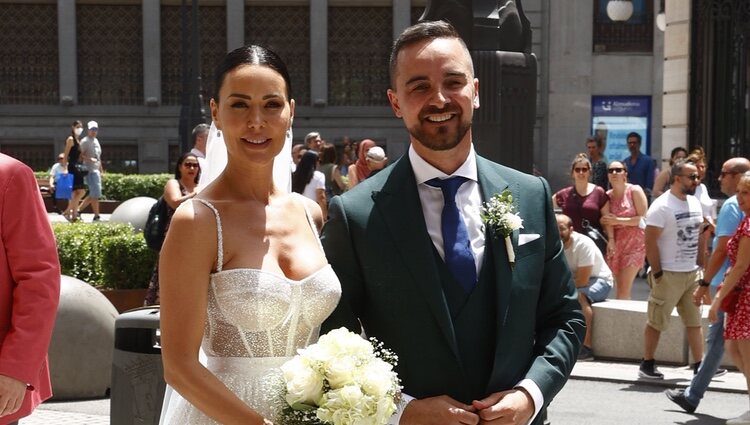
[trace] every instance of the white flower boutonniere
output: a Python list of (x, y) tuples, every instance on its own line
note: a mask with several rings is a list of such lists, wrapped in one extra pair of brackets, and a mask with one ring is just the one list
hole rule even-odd
[(482, 208), (481, 216), (483, 221), (495, 237), (502, 237), (504, 238), (509, 261), (512, 269), (514, 267), (515, 259), (515, 255), (510, 237), (512, 232), (523, 227), (523, 220), (515, 210), (513, 203), (513, 198), (511, 192), (506, 189), (502, 193), (494, 195)]

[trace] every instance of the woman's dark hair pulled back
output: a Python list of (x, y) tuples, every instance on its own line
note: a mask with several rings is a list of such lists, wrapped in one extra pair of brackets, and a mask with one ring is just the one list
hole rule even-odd
[(292, 191), (298, 193), (303, 193), (306, 186), (312, 179), (318, 163), (318, 154), (314, 151), (308, 150), (302, 157), (293, 174), (292, 175)]
[(218, 103), (220, 90), (227, 73), (241, 66), (248, 65), (256, 65), (265, 66), (274, 70), (280, 74), (286, 83), (286, 92), (287, 100), (291, 99), (291, 95), (292, 91), (290, 77), (286, 66), (279, 56), (272, 51), (264, 47), (257, 45), (248, 45), (236, 49), (228, 53), (217, 66), (215, 70), (215, 92), (213, 96), (214, 101)]

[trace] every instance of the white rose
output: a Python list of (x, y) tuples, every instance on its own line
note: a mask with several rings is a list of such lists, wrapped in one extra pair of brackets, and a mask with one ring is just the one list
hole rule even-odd
[(522, 222), (524, 221), (521, 217), (516, 214), (507, 213), (503, 215), (503, 222), (507, 223), (507, 227), (512, 230), (523, 228)]
[(349, 356), (335, 358), (326, 364), (325, 371), (325, 376), (329, 383), (332, 389), (337, 389), (354, 383), (354, 379), (356, 368), (356, 360)]
[(328, 391), (322, 399), (320, 408), (317, 411), (317, 417), (322, 420), (337, 425), (347, 425), (360, 423), (365, 413), (365, 404), (367, 399), (358, 386), (354, 385), (350, 385), (342, 388)]
[(302, 357), (296, 356), (281, 366), (281, 368), (286, 384), (287, 393), (285, 398), (290, 407), (298, 404), (317, 405), (323, 394), (323, 385), (324, 381), (322, 376), (310, 367)]
[(342, 327), (331, 331), (325, 335), (321, 336), (317, 344), (321, 346), (320, 349), (325, 352), (332, 353), (337, 356), (351, 355), (354, 356), (373, 356), (373, 345), (368, 341)]
[(392, 389), (394, 380), (393, 377), (392, 366), (380, 359), (375, 358), (366, 365), (362, 370), (358, 381), (366, 394), (376, 397), (378, 399), (385, 397), (388, 392)]

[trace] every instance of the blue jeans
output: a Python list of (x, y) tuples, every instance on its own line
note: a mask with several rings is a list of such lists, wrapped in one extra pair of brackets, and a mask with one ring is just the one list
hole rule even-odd
[(724, 353), (724, 339), (723, 335), (724, 327), (724, 312), (719, 309), (717, 322), (710, 324), (706, 341), (706, 347), (703, 359), (698, 371), (685, 391), (684, 395), (688, 402), (697, 407), (700, 402), (719, 366)]

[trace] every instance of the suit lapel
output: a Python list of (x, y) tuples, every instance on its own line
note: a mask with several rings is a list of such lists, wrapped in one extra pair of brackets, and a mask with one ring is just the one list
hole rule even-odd
[[(495, 351), (499, 350), (503, 335), (503, 331), (509, 306), (512, 284), (514, 280), (513, 271), (510, 265), (504, 238), (494, 236), (489, 229), (485, 229), (486, 244), (492, 244), (492, 259), (495, 265), (496, 299), (497, 308), (496, 313), (496, 338)], [(501, 176), (496, 165), (485, 159), (478, 156), (477, 161), (478, 177), (483, 200), (487, 201), (494, 195), (500, 193), (506, 189), (510, 189), (514, 200), (514, 204), (518, 205), (519, 194), (517, 187), (509, 185), (505, 178)], [(515, 230), (511, 236), (513, 249), (517, 252), (519, 230)]]
[(373, 192), (374, 203), (389, 231), (391, 237), (399, 249), (414, 283), (421, 291), (434, 316), (456, 359), (460, 363), (455, 334), (447, 305), (440, 283), (440, 277), (437, 270), (431, 240), (427, 232), (416, 182), (408, 156), (404, 155), (393, 167), (391, 174), (380, 192)]

